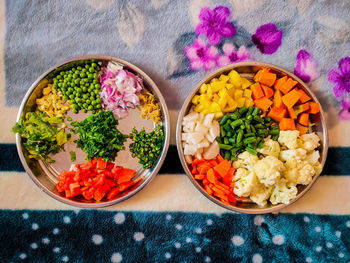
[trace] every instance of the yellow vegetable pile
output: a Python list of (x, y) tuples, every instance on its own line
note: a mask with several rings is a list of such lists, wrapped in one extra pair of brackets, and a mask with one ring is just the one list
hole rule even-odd
[(195, 111), (203, 114), (214, 113), (216, 119), (223, 117), (225, 113), (234, 111), (236, 108), (247, 107), (253, 106), (254, 104), (250, 99), (252, 94), (251, 90), (247, 89), (252, 83), (248, 80), (240, 76), (235, 70), (231, 70), (228, 75), (221, 74), (219, 78), (214, 78), (207, 84), (202, 84), (199, 90), (200, 94), (193, 97), (192, 102), (195, 106), (194, 109)]
[(160, 114), (161, 114), (160, 109), (160, 105), (157, 103), (154, 95), (147, 91), (142, 94), (139, 95), (140, 103), (142, 105), (141, 112), (141, 117), (145, 119), (149, 119), (155, 123), (157, 123), (162, 120), (161, 119)]
[(53, 84), (49, 84), (42, 91), (43, 95), (40, 99), (36, 99), (36, 103), (39, 110), (47, 114), (51, 117), (63, 117), (63, 115), (71, 108), (68, 106), (63, 105), (64, 102), (62, 100), (60, 95), (56, 90), (52, 88)]

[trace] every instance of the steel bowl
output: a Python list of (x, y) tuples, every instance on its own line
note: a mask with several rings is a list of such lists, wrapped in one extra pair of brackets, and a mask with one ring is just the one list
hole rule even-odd
[[(71, 205), (84, 208), (96, 208), (108, 206), (121, 202), (133, 196), (146, 186), (158, 172), (162, 165), (169, 147), (170, 133), (170, 119), (167, 107), (164, 99), (159, 89), (149, 76), (136, 66), (128, 62), (121, 59), (102, 55), (86, 55), (66, 60), (54, 66), (41, 75), (31, 86), (24, 97), (18, 112), (17, 121), (27, 112), (34, 110), (35, 104), (35, 99), (42, 95), (42, 90), (55, 73), (69, 68), (82, 62), (93, 61), (105, 64), (109, 62), (115, 63), (140, 76), (146, 89), (154, 94), (161, 107), (161, 123), (164, 129), (165, 138), (161, 154), (151, 168), (147, 169), (143, 169), (136, 158), (132, 158), (127, 146), (132, 142), (129, 138), (124, 145), (126, 150), (118, 152), (115, 162), (119, 165), (136, 170), (135, 178), (141, 177), (145, 178), (125, 192), (119, 194), (115, 199), (103, 201), (88, 201), (81, 197), (75, 197), (71, 199), (66, 198), (57, 191), (55, 186), (58, 181), (57, 176), (63, 171), (70, 169), (71, 164), (69, 151), (74, 150), (78, 159), (73, 163), (81, 163), (85, 162), (85, 153), (73, 143), (66, 143), (64, 151), (50, 157), (56, 161), (50, 164), (40, 160), (29, 159), (22, 143), (21, 137), (17, 134), (16, 139), (17, 150), (21, 161), (27, 173), (37, 186), (48, 195), (61, 202)], [(129, 111), (129, 116), (119, 121), (118, 129), (125, 134), (129, 134), (134, 126), (140, 130), (143, 126), (147, 132), (156, 126), (152, 121), (140, 118), (139, 110), (134, 109)], [(86, 113), (73, 114), (70, 110), (67, 115), (72, 117), (75, 120), (81, 120), (90, 114)]]
[[(210, 82), (210, 80), (223, 74), (227, 74), (231, 70), (236, 70), (243, 77), (252, 80), (256, 72), (263, 68), (267, 67), (271, 69), (271, 72), (275, 73), (280, 77), (287, 75), (298, 82), (297, 86), (305, 91), (315, 102), (319, 103), (316, 96), (314, 94), (303, 81), (293, 74), (280, 67), (270, 64), (258, 62), (239, 62), (222, 67), (209, 74), (197, 84), (190, 94), (189, 94), (182, 107), (178, 117), (176, 133), (176, 140), (178, 153), (184, 170), (193, 185), (206, 197), (213, 202), (229, 210), (250, 214), (259, 214), (276, 212), (300, 199), (313, 185), (319, 176), (317, 173), (313, 178), (312, 182), (308, 185), (297, 185), (298, 193), (296, 197), (290, 201), (288, 205), (283, 204), (273, 205), (269, 203), (264, 207), (260, 207), (248, 199), (238, 202), (234, 205), (228, 205), (213, 197), (206, 192), (202, 187), (193, 177), (184, 157), (181, 135), (182, 131), (182, 119), (189, 111), (191, 107), (191, 101), (194, 95), (198, 92), (199, 88), (202, 84)], [(322, 170), (326, 160), (328, 148), (328, 130), (323, 111), (321, 106), (320, 115), (321, 121), (314, 127), (314, 131), (317, 133), (321, 140), (320, 146), (319, 146)]]

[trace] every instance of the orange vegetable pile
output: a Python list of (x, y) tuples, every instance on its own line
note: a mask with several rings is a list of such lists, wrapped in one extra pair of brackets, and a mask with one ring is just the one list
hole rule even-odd
[(232, 180), (235, 172), (235, 170), (227, 159), (224, 159), (221, 155), (217, 155), (216, 159), (207, 160), (203, 159), (194, 159), (190, 165), (192, 174), (195, 179), (200, 182), (205, 190), (208, 194), (217, 198), (224, 203), (228, 205), (236, 203), (236, 199), (233, 193), (234, 181)]
[(264, 111), (264, 115), (266, 115), (278, 123), (280, 130), (299, 130), (301, 135), (307, 133), (311, 121), (317, 121), (320, 110), (320, 104), (311, 101), (311, 97), (304, 91), (296, 86), (298, 82), (286, 76), (279, 78), (267, 68), (264, 68), (256, 73), (254, 79), (256, 83), (250, 86), (254, 103), (254, 105)]
[(109, 200), (114, 198), (120, 193), (128, 189), (140, 181), (143, 178), (139, 178), (133, 181), (132, 179), (136, 171), (131, 169), (120, 167), (122, 166), (115, 166), (114, 163), (108, 161), (106, 162), (100, 158), (94, 159), (83, 164), (75, 164), (72, 170), (62, 172), (58, 177), (59, 182), (57, 183), (56, 188), (61, 194), (61, 192), (68, 198), (75, 197), (81, 195), (87, 200), (93, 199), (99, 201), (106, 197)]

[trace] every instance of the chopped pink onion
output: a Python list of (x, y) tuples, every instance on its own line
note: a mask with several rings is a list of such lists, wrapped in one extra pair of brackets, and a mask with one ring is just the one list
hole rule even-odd
[(126, 70), (121, 67), (119, 67), (112, 63), (110, 63), (102, 69), (102, 73), (103, 73), (100, 77), (101, 89), (100, 96), (102, 104), (103, 109), (107, 108), (113, 111), (116, 118), (122, 118), (128, 116), (128, 107), (133, 109), (137, 106), (140, 105), (139, 96), (143, 88), (143, 83), (141, 78)]

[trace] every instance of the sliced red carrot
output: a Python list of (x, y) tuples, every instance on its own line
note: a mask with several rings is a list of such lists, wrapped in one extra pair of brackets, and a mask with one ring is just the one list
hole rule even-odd
[(216, 159), (220, 162), (222, 162), (224, 159), (219, 153), (216, 157)]
[(217, 179), (215, 175), (214, 170), (211, 168), (210, 168), (207, 173), (207, 177), (208, 181), (214, 184), (216, 184), (217, 180)]
[(193, 177), (195, 177), (195, 179), (199, 180), (203, 180), (205, 178), (205, 174), (197, 174)]
[(212, 195), (213, 194), (213, 190), (207, 185), (204, 185), (204, 187), (206, 191), (209, 195)]
[(230, 194), (230, 191), (227, 189), (226, 189), (218, 184), (217, 183), (215, 187), (220, 190), (226, 194)]
[(230, 162), (228, 160), (224, 159), (223, 161), (218, 164), (219, 165), (214, 166), (214, 170), (221, 176), (219, 177), (224, 177), (228, 172), (231, 166)]

